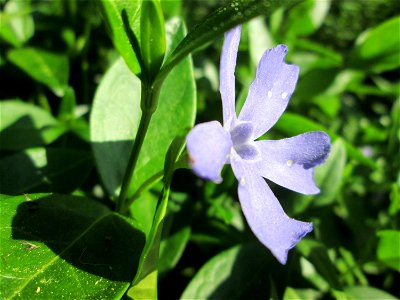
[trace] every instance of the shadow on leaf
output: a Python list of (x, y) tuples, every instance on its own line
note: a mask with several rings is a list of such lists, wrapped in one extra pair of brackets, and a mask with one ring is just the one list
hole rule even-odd
[[(60, 258), (78, 269), (115, 281), (130, 282), (135, 274), (140, 254), (144, 244), (144, 236), (142, 232), (136, 229), (124, 218), (98, 203), (85, 198), (62, 195), (47, 195), (34, 201), (30, 200), (19, 204), (17, 212), (12, 221), (12, 238), (20, 240), (42, 242)], [(58, 258), (42, 264), (47, 268), (47, 264), (56, 264), (60, 262)]]

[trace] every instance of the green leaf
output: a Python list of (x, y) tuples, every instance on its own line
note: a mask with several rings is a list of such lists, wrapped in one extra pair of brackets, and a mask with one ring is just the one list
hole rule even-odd
[(400, 185), (393, 183), (391, 187), (390, 198), (390, 205), (388, 211), (390, 216), (396, 216), (400, 210)]
[(20, 47), (32, 37), (34, 33), (34, 24), (32, 16), (30, 14), (31, 10), (30, 5), (30, 1), (11, 0), (6, 2), (2, 12), (0, 12), (0, 25), (1, 23), (0, 37), (15, 47)]
[(135, 75), (140, 76), (141, 72), (140, 41), (140, 12), (142, 1), (140, 0), (101, 0), (103, 10), (102, 11), (105, 17), (112, 40), (115, 47), (123, 58), (128, 67)]
[(293, 0), (233, 0), (222, 6), (212, 13), (202, 22), (193, 28), (184, 39), (167, 59), (158, 77), (160, 79), (164, 78), (174, 66), (191, 52), (197, 48), (211, 41), (215, 38), (237, 25), (244, 23), (253, 18), (260, 15), (264, 15), (269, 16), (276, 9), (280, 7), (288, 7), (293, 5), (299, 1)]
[(149, 74), (149, 81), (158, 73), (163, 61), (166, 48), (166, 42), (163, 12), (159, 0), (151, 0), (142, 2), (141, 14), (140, 18), (141, 50), (143, 65)]
[(164, 15), (165, 13), (166, 19), (168, 19), (180, 15), (182, 11), (182, 0), (177, 0), (173, 1), (167, 0), (161, 0), (161, 4)]
[(287, 27), (286, 31), (288, 35), (295, 35), (304, 36), (309, 35), (315, 32), (322, 24), (329, 10), (331, 4), (331, 0), (322, 1), (316, 0), (307, 0), (297, 5), (291, 10), (289, 12), (286, 21)]
[(3, 150), (20, 150), (28, 148), (46, 145), (52, 142), (62, 135), (65, 131), (64, 126), (46, 111), (34, 105), (17, 100), (6, 100), (0, 102), (0, 136), (1, 144), (0, 148)]
[(34, 48), (22, 48), (20, 49), (16, 49), (10, 50), (7, 54), (8, 59), (35, 80), (44, 84), (52, 90), (56, 95), (60, 97), (64, 95), (66, 89), (69, 76), (69, 64), (67, 56), (46, 51)]
[[(159, 194), (156, 194), (151, 188), (151, 190), (141, 193), (139, 197), (134, 200), (130, 207), (130, 212), (132, 217), (139, 225), (142, 231), (145, 233), (146, 237), (149, 235), (152, 225), (155, 213), (157, 207), (158, 197)], [(158, 188), (158, 183), (157, 186)]]
[(69, 86), (66, 90), (64, 95), (61, 101), (58, 114), (58, 118), (62, 121), (66, 123), (67, 126), (73, 119), (75, 119), (76, 99), (74, 90), (70, 87)]
[(325, 245), (319, 242), (312, 240), (303, 239), (296, 247), (297, 251), (299, 251), (307, 260), (303, 260), (303, 276), (308, 279), (312, 282), (321, 290), (325, 288), (325, 281), (333, 288), (339, 288), (340, 286), (338, 274), (334, 264), (333, 264), (328, 255), (328, 250)]
[(396, 300), (400, 299), (382, 290), (373, 287), (365, 286), (349, 286), (342, 291), (338, 291), (334, 290), (333, 293), (336, 299), (345, 300), (368, 300), (373, 299)]
[[(91, 116), (91, 139), (97, 166), (102, 180), (109, 194), (116, 196), (120, 187), (139, 122), (140, 114), (140, 81), (129, 70), (121, 59), (105, 75), (96, 93)], [(174, 137), (184, 129), (193, 125), (195, 114), (195, 85), (191, 59), (188, 57), (170, 73), (161, 89), (158, 108), (153, 116), (141, 150), (128, 194), (131, 198), (149, 179), (153, 181), (160, 178), (159, 174), (163, 169), (164, 161), (167, 150)], [(180, 24), (177, 34), (174, 38), (179, 39), (184, 35), (183, 24)]]
[(383, 230), (376, 232), (379, 239), (377, 249), (377, 256), (379, 260), (383, 262), (388, 266), (397, 271), (400, 272), (400, 231), (396, 230)]
[(283, 296), (283, 300), (291, 300), (295, 299), (300, 300), (306, 300), (321, 299), (322, 293), (316, 290), (310, 289), (296, 289), (289, 287), (287, 287)]
[(35, 297), (43, 299), (60, 299), (64, 297), (75, 299), (103, 297), (109, 299), (120, 298), (126, 290), (132, 278), (132, 270), (136, 269), (140, 252), (143, 246), (144, 240), (143, 234), (135, 229), (129, 221), (100, 204), (86, 198), (52, 194), (32, 194), (16, 197), (1, 197), (0, 204), (2, 214), (0, 239), (1, 267), (0, 298), (5, 299), (11, 299), (17, 297), (28, 299)]
[(266, 49), (270, 49), (275, 46), (275, 42), (268, 29), (266, 26), (265, 19), (262, 15), (259, 17), (255, 18), (248, 23), (249, 52), (252, 64), (254, 68), (256, 68), (262, 56)]
[(319, 166), (315, 168), (315, 180), (317, 185), (321, 190), (320, 194), (316, 195), (313, 201), (313, 205), (318, 206), (331, 204), (334, 200), (341, 187), (344, 170), (346, 163), (346, 149), (344, 144), (341, 139), (337, 139), (332, 145), (331, 151), (326, 162)]
[(28, 192), (62, 192), (64, 193), (71, 192), (80, 186), (80, 185), (86, 178), (93, 166), (91, 152), (68, 149), (61, 149), (31, 148), (31, 149), (8, 156), (0, 160), (0, 193), (15, 195)]
[(160, 196), (160, 198), (149, 235), (147, 237), (145, 247), (140, 257), (138, 270), (130, 288), (127, 294), (133, 299), (157, 299), (157, 287), (158, 267), (160, 244), (165, 217), (167, 210), (168, 202), (170, 191), (170, 186), (174, 170), (174, 166), (177, 161), (179, 156), (183, 149), (185, 142), (185, 136), (179, 136), (173, 140), (168, 150), (165, 161), (164, 170), (164, 186)]
[(218, 254), (212, 258), (201, 268), (190, 282), (182, 294), (181, 299), (266, 299), (268, 295), (268, 283), (266, 274), (273, 268), (277, 268), (265, 248), (258, 244), (246, 244), (236, 246)]
[(394, 69), (400, 67), (400, 36), (399, 32), (400, 24), (400, 17), (397, 16), (389, 20), (388, 20), (374, 28), (369, 29), (360, 35), (350, 56), (349, 66), (355, 68), (360, 68), (376, 72), (381, 72)]

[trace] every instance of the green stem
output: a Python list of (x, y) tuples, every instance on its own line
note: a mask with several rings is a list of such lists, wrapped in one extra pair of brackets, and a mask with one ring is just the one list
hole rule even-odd
[(124, 209), (128, 191), (131, 180), (133, 176), (141, 148), (143, 144), (150, 122), (152, 116), (154, 111), (157, 106), (158, 99), (159, 95), (159, 89), (155, 89), (142, 84), (141, 102), (141, 106), (142, 114), (140, 120), (139, 126), (133, 146), (123, 180), (120, 193), (117, 202), (116, 211), (122, 214)]

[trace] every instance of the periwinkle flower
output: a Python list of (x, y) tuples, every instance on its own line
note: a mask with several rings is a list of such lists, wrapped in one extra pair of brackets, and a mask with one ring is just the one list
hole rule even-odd
[(195, 126), (187, 136), (187, 146), (191, 167), (198, 176), (218, 183), (222, 180), (220, 173), (224, 164), (230, 164), (238, 181), (238, 194), (242, 210), (250, 227), (256, 236), (282, 264), (286, 264), (288, 251), (313, 229), (311, 223), (299, 221), (288, 217), (283, 210), (279, 202), (263, 178), (266, 178), (284, 187), (303, 194), (315, 194), (320, 192), (313, 179), (313, 167), (325, 161), (330, 150), (330, 138), (323, 132), (309, 132), (290, 138), (279, 140), (256, 140), (274, 125), (284, 111), (295, 88), (300, 67), (283, 62), (288, 48), (283, 44), (265, 52), (260, 60), (255, 79), (251, 85), (246, 101), (238, 117), (235, 111), (235, 81), (234, 72), (241, 31), (240, 25), (225, 34), (220, 64), (220, 87), (223, 109), (223, 126), (217, 121), (206, 122)]

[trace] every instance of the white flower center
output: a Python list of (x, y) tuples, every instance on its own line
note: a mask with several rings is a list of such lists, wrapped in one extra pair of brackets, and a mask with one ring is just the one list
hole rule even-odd
[(235, 124), (231, 127), (230, 132), (233, 147), (236, 152), (242, 159), (247, 160), (255, 160), (260, 158), (260, 152), (254, 141), (254, 130), (252, 122), (240, 122)]

